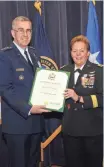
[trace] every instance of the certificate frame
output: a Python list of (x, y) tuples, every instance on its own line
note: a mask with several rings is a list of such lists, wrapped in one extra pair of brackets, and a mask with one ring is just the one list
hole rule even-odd
[[(33, 83), (29, 100), (29, 104), (32, 105), (45, 105), (48, 110), (59, 112), (63, 112), (64, 109), (65, 99), (63, 94), (65, 89), (67, 88), (69, 79), (70, 79), (70, 72), (59, 70), (54, 70), (39, 68), (38, 69), (37, 67), (35, 76), (33, 80)], [(58, 97), (59, 99), (56, 98)], [(64, 83), (63, 81), (64, 79)]]

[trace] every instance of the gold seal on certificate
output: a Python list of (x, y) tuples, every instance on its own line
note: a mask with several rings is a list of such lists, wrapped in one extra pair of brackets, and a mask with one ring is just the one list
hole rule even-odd
[(36, 73), (34, 80), (33, 85), (29, 102), (32, 105), (45, 105), (48, 110), (54, 111), (63, 112), (65, 99), (64, 98), (64, 94), (63, 96), (64, 91), (67, 87), (70, 75), (70, 72), (60, 71), (62, 70), (57, 71), (44, 69), (40, 68), (37, 68)]

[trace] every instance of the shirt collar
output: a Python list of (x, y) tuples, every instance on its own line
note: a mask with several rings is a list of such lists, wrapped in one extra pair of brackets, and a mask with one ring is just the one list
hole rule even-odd
[(25, 49), (28, 53), (28, 47), (27, 47), (24, 49), (19, 46), (14, 40), (13, 42), (16, 46), (22, 55), (24, 55), (24, 54)]
[[(74, 71), (78, 69), (78, 67), (77, 67), (75, 63)], [(85, 64), (83, 65), (79, 68), (81, 70), (82, 70)]]

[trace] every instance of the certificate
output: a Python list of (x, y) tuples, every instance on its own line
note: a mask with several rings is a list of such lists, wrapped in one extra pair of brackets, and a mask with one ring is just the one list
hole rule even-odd
[(67, 87), (70, 75), (70, 72), (60, 71), (62, 70), (57, 71), (45, 69), (39, 68), (37, 68), (35, 77), (33, 83), (33, 85), (29, 101), (29, 104), (34, 105), (45, 105), (48, 110), (54, 111), (63, 112), (65, 100), (63, 95), (64, 91)]

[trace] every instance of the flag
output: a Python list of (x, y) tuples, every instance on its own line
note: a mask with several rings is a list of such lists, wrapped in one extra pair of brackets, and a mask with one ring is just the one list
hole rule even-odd
[[(55, 61), (55, 59), (52, 52), (47, 35), (42, 21), (42, 12), (41, 8), (42, 2), (38, 1), (37, 0), (34, 4), (34, 6), (36, 10), (35, 17), (36, 15), (34, 22), (35, 31), (34, 46), (35, 47), (37, 52), (40, 57), (41, 64), (43, 68), (51, 69), (54, 70), (58, 70), (58, 66)], [(64, 156), (62, 142), (61, 134), (59, 134), (47, 147), (44, 152), (45, 152), (44, 158), (45, 158), (44, 162), (45, 166), (51, 166), (52, 164), (57, 165), (62, 165), (63, 167), (64, 161)], [(60, 112), (60, 114), (56, 112), (53, 112), (49, 113), (48, 115), (48, 113), (44, 116), (45, 120), (45, 135), (43, 139), (43, 141), (45, 141), (61, 123), (62, 114)]]
[(90, 53), (89, 60), (94, 63), (99, 64), (103, 64), (103, 56), (101, 50), (100, 38), (99, 31), (99, 27), (98, 22), (97, 15), (95, 7), (95, 1), (90, 1), (89, 4), (88, 16), (87, 31), (86, 35), (90, 43)]
[(42, 13), (41, 10), (41, 2), (39, 1), (37, 2), (35, 2), (34, 5), (37, 10), (35, 20), (35, 38), (34, 45), (36, 49), (37, 50), (40, 57), (41, 63), (43, 67), (48, 68), (53, 70), (57, 70), (58, 68), (57, 64), (55, 63), (53, 54), (49, 43), (47, 35), (45, 29), (43, 25), (41, 14)]

